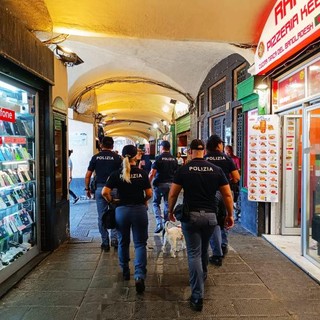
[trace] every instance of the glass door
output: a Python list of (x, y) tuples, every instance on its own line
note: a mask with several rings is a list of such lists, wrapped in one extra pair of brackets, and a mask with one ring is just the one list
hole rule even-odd
[(320, 103), (311, 107), (304, 108), (304, 125), (303, 158), (303, 206), (303, 217), (302, 221), (303, 225), (303, 235), (302, 248), (303, 254), (310, 257), (317, 262), (320, 263)]
[(282, 214), (281, 233), (284, 235), (300, 235), (301, 231), (301, 200), (302, 156), (302, 113), (301, 109), (296, 109), (282, 117), (283, 124), (282, 136), (283, 140), (282, 157), (283, 164), (282, 181)]

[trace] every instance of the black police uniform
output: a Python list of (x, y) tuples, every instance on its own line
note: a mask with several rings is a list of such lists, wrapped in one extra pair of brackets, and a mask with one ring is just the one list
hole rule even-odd
[[(101, 194), (102, 189), (104, 186), (109, 176), (113, 171), (117, 170), (121, 167), (122, 161), (121, 157), (113, 151), (109, 150), (102, 150), (91, 158), (88, 168), (88, 171), (95, 171), (96, 175), (96, 186), (95, 197), (97, 206), (98, 218), (98, 225), (102, 240), (102, 246), (109, 247), (109, 235), (108, 230), (105, 230), (102, 224), (102, 216), (104, 211), (108, 204)], [(117, 233), (115, 229), (111, 229), (111, 244), (117, 245)]]
[(237, 170), (234, 161), (224, 153), (217, 150), (208, 153), (204, 156), (205, 160), (206, 160), (218, 166), (222, 169), (226, 176), (229, 182), (230, 177), (230, 173), (235, 170)]
[(144, 170), (139, 168), (136, 166), (131, 166), (130, 179), (131, 183), (126, 182), (121, 179), (122, 170), (118, 170), (113, 172), (110, 176), (105, 185), (111, 189), (117, 188), (117, 195), (119, 199), (117, 206), (138, 205), (145, 204), (144, 198), (145, 198), (144, 194), (144, 190), (151, 188), (150, 181), (149, 183), (148, 174)]
[(156, 220), (157, 230), (161, 231), (163, 227), (163, 219), (161, 213), (160, 207), (162, 196), (164, 199), (164, 219), (167, 220), (168, 216), (168, 196), (171, 184), (174, 178), (174, 174), (178, 168), (178, 164), (176, 158), (169, 152), (163, 152), (157, 157), (155, 161), (152, 165), (152, 169), (156, 169), (156, 174), (153, 180), (154, 193), (153, 196), (153, 210)]
[(151, 187), (148, 176), (146, 172), (136, 166), (131, 166), (130, 176), (131, 184), (121, 179), (122, 174), (121, 170), (112, 173), (106, 183), (106, 187), (112, 189), (117, 188), (119, 200), (116, 210), (116, 223), (118, 232), (119, 244), (118, 251), (119, 261), (124, 273), (129, 273), (130, 249), (129, 250), (130, 240), (130, 231), (132, 227), (133, 238), (135, 250), (135, 258), (134, 262), (135, 266), (135, 271), (134, 275), (135, 279), (145, 279), (146, 275), (146, 271), (147, 259), (146, 250), (148, 235), (148, 221), (147, 208), (145, 204), (144, 190), (152, 188)]
[(156, 186), (161, 183), (171, 183), (173, 180), (174, 174), (178, 167), (178, 164), (176, 158), (169, 152), (164, 152), (158, 156), (157, 157), (155, 161), (152, 165), (152, 169), (156, 169), (157, 171), (153, 181), (153, 185)]
[(110, 174), (114, 171), (120, 168), (122, 163), (122, 160), (120, 156), (114, 152), (110, 150), (102, 150), (91, 158), (88, 168), (89, 171), (95, 171), (96, 175), (96, 180), (97, 186), (103, 187), (105, 184)]
[[(223, 250), (226, 250), (228, 244), (227, 233), (225, 229), (224, 224), (226, 213), (226, 209), (222, 199), (222, 196), (218, 193), (216, 197), (217, 212), (218, 222), (221, 229), (222, 243), (216, 243), (221, 241), (216, 238), (211, 240), (210, 243), (214, 256), (223, 256)], [(230, 185), (230, 175), (232, 171), (237, 170), (234, 161), (224, 153), (216, 150), (206, 154), (204, 157), (206, 160), (222, 169)]]
[(207, 252), (209, 244), (209, 240), (217, 223), (215, 212), (215, 196), (216, 192), (220, 187), (229, 184), (222, 169), (206, 161), (202, 158), (195, 158), (185, 165), (179, 168), (175, 175), (173, 183), (180, 185), (184, 191), (184, 203), (188, 203), (190, 214), (190, 219), (186, 222), (182, 222), (182, 229), (186, 241), (188, 256), (190, 283), (192, 294), (192, 299), (197, 300), (203, 298), (204, 287), (203, 282), (207, 275), (208, 256)]

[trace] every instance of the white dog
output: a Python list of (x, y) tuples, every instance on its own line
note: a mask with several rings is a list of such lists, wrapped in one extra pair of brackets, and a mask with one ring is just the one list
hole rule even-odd
[(165, 224), (163, 239), (163, 242), (162, 251), (165, 252), (165, 248), (168, 241), (171, 247), (170, 252), (172, 257), (176, 257), (176, 253), (178, 250), (178, 243), (180, 240), (181, 244), (181, 250), (185, 249), (186, 248), (185, 241), (182, 231), (181, 227), (176, 227), (176, 226), (169, 228), (168, 226), (170, 222), (168, 220)]

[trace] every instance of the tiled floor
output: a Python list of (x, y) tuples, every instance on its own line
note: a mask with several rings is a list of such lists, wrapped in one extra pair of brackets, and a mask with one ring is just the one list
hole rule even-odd
[(303, 270), (313, 278), (320, 283), (320, 268), (310, 261), (305, 257), (301, 255), (301, 236), (293, 236), (271, 235), (263, 235), (263, 239), (264, 238), (273, 245), (299, 267)]

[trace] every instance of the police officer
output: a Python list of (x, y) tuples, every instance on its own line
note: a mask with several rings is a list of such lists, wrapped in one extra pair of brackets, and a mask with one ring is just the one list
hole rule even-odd
[(101, 192), (107, 201), (112, 202), (113, 200), (111, 190), (117, 187), (119, 201), (116, 208), (116, 222), (119, 240), (119, 248), (118, 250), (119, 262), (123, 272), (123, 276), (124, 280), (130, 280), (130, 275), (129, 263), (130, 259), (130, 230), (132, 230), (135, 252), (135, 283), (137, 293), (143, 293), (145, 289), (144, 281), (146, 276), (146, 271), (147, 259), (146, 248), (148, 236), (148, 227), (147, 202), (152, 196), (152, 189), (146, 172), (136, 166), (136, 162), (137, 148), (132, 145), (127, 145), (122, 149), (123, 162), (122, 169), (116, 171), (112, 173), (107, 181), (105, 186)]
[(209, 240), (217, 222), (214, 203), (216, 191), (220, 190), (226, 205), (228, 213), (225, 222), (230, 229), (234, 224), (233, 215), (233, 204), (231, 191), (228, 181), (220, 168), (204, 160), (204, 143), (200, 139), (195, 139), (190, 143), (191, 161), (179, 168), (174, 178), (169, 195), (169, 220), (175, 221), (173, 210), (182, 187), (184, 190), (184, 202), (188, 205), (190, 214), (189, 221), (182, 221), (182, 230), (185, 238), (187, 249), (191, 291), (190, 304), (191, 308), (196, 311), (201, 311), (203, 307), (204, 281), (207, 276), (208, 252)]
[[(161, 154), (157, 157), (155, 161), (152, 165), (151, 170), (149, 174), (149, 179), (151, 183), (153, 180), (153, 210), (156, 220), (156, 229), (153, 231), (156, 233), (160, 233), (163, 229), (163, 220), (168, 220), (168, 196), (171, 184), (173, 180), (174, 174), (178, 167), (178, 163), (174, 156), (170, 152), (170, 145), (169, 141), (163, 140), (160, 145), (160, 150)], [(161, 216), (161, 211), (160, 207), (162, 196), (164, 201), (164, 217)]]
[[(227, 178), (229, 182), (236, 183), (240, 180), (239, 172), (236, 167), (232, 159), (223, 153), (224, 149), (224, 143), (221, 138), (217, 135), (211, 135), (207, 141), (206, 145), (207, 153), (204, 157), (206, 160), (220, 167), (223, 171)], [(217, 208), (219, 208), (218, 214), (219, 214), (218, 220), (219, 224), (215, 230), (211, 239), (210, 244), (213, 254), (209, 259), (210, 263), (218, 266), (222, 266), (222, 259), (228, 251), (228, 246), (227, 231), (224, 225), (224, 219), (225, 211), (224, 206), (221, 195), (217, 194)]]
[[(88, 197), (91, 198), (90, 181), (93, 172), (95, 172), (96, 178), (96, 183), (95, 198), (97, 207), (98, 217), (98, 228), (102, 238), (101, 249), (107, 252), (110, 250), (109, 236), (109, 232), (102, 225), (102, 216), (105, 209), (108, 205), (108, 202), (102, 196), (101, 192), (110, 174), (115, 170), (120, 169), (122, 161), (121, 157), (112, 151), (114, 142), (112, 137), (107, 136), (102, 138), (101, 145), (101, 151), (92, 157), (89, 164), (85, 177), (85, 189)], [(118, 244), (117, 233), (116, 229), (111, 229), (111, 245), (117, 248)]]

